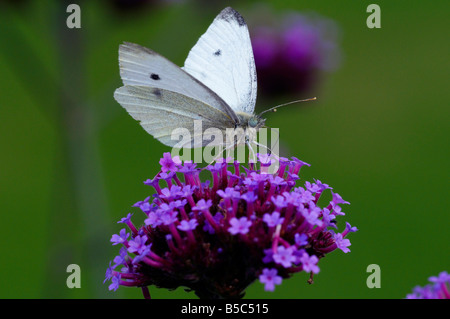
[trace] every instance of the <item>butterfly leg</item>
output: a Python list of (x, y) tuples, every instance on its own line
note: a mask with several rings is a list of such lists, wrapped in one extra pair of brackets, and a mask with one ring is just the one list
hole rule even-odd
[(228, 146), (220, 152), (218, 154), (208, 165), (211, 165), (213, 163), (225, 152), (225, 156), (227, 155), (227, 151), (234, 147), (234, 144), (231, 144)]
[[(262, 126), (265, 128), (272, 130), (276, 130), (277, 134), (277, 138), (273, 146), (271, 147), (273, 148), (278, 144), (279, 140), (279, 130), (276, 128), (270, 128), (266, 126)], [(273, 151), (269, 148), (265, 146), (263, 147), (265, 147), (269, 150), (269, 154), (273, 153), (271, 152)]]
[(257, 146), (265, 148), (268, 152), (269, 155), (274, 156), (278, 161), (279, 157), (278, 154), (274, 153), (271, 148), (270, 148), (267, 146), (257, 142), (254, 140), (252, 140), (251, 143), (255, 144)]
[(249, 152), (249, 157), (248, 161), (250, 164), (250, 153), (251, 151), (252, 155), (253, 158), (252, 159), (253, 163), (256, 163), (256, 155), (249, 141), (248, 137), (246, 137), (245, 142), (246, 145), (248, 146), (250, 152)]
[[(273, 173), (277, 171), (279, 167), (279, 156), (275, 153), (273, 153), (271, 149), (268, 147), (255, 141), (256, 140), (253, 140), (250, 142), (260, 147), (266, 148), (269, 152), (268, 154), (271, 155), (271, 163), (269, 169), (265, 168), (268, 172), (269, 170)], [(275, 159), (275, 161), (272, 160), (274, 157)]]

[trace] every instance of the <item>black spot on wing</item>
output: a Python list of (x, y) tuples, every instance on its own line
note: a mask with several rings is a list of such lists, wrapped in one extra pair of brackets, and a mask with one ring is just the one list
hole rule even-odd
[(158, 74), (152, 73), (151, 72), (150, 78), (154, 80), (160, 80), (160, 78)]
[(161, 90), (157, 88), (154, 88), (152, 92), (156, 97), (161, 98), (162, 94)]
[(217, 51), (213, 53), (215, 56), (220, 56), (221, 54), (222, 53), (220, 49), (217, 50)]
[(244, 26), (247, 24), (246, 23), (244, 19), (237, 11), (230, 7), (227, 7), (219, 14), (217, 18), (220, 19), (224, 20), (228, 22), (235, 21), (240, 25), (238, 26)]

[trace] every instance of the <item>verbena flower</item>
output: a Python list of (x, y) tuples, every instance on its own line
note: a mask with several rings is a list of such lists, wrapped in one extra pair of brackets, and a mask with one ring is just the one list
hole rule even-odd
[[(289, 13), (276, 18), (272, 24), (265, 19), (261, 25), (255, 25), (252, 29), (251, 38), (258, 78), (258, 84), (266, 95), (291, 94), (298, 96), (313, 89), (323, 71), (329, 72), (335, 70), (339, 63), (340, 50), (338, 45), (337, 26), (333, 21), (319, 16), (306, 15), (298, 13)], [(268, 14), (270, 20), (271, 14)]]
[(412, 293), (406, 296), (407, 299), (450, 299), (450, 289), (449, 291), (450, 283), (450, 275), (446, 271), (442, 271), (437, 277), (433, 276), (428, 279), (431, 283), (423, 287), (417, 286), (413, 289)]
[[(243, 296), (247, 287), (259, 278), (266, 291), (272, 291), (292, 274), (303, 271), (310, 273), (311, 278), (320, 271), (318, 263), (325, 255), (337, 249), (349, 252), (350, 241), (346, 237), (348, 233), (358, 230), (347, 223), (343, 232), (336, 232), (336, 217), (343, 214), (341, 205), (349, 203), (336, 193), (331, 192), (331, 187), (319, 181), (305, 182), (304, 186), (296, 186), (300, 169), (308, 164), (297, 159), (279, 158), (279, 169), (273, 174), (262, 173), (261, 169), (267, 161), (266, 156), (257, 156), (265, 162), (250, 163), (248, 167), (235, 161), (223, 160), (200, 170), (192, 161), (181, 162), (166, 152), (160, 162), (162, 166), (161, 170), (153, 179), (143, 182), (154, 188), (155, 194), (133, 205), (143, 212), (143, 224), (137, 228), (131, 220), (133, 216), (129, 214), (118, 222), (128, 226), (129, 232), (124, 229), (111, 237), (112, 244), (122, 246), (120, 252), (109, 265), (105, 278), (111, 280), (110, 290), (115, 290), (120, 286), (142, 287), (145, 298), (150, 296), (147, 286), (152, 285), (173, 290), (180, 286), (193, 291), (201, 298), (238, 298)], [(211, 178), (202, 183), (199, 175), (202, 170), (208, 172)], [(330, 192), (331, 201), (320, 200), (324, 191)]]

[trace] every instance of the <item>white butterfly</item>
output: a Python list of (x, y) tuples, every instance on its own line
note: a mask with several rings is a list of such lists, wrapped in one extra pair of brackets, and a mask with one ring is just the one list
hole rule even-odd
[[(223, 145), (228, 149), (237, 144), (246, 144), (253, 153), (251, 144), (267, 147), (256, 142), (256, 131), (264, 126), (265, 120), (260, 116), (265, 112), (274, 111), (279, 107), (300, 101), (294, 101), (274, 107), (255, 116), (254, 111), (257, 92), (257, 76), (250, 38), (247, 26), (242, 16), (234, 9), (227, 6), (215, 19), (188, 54), (184, 67), (179, 67), (155, 52), (137, 44), (125, 43), (119, 47), (119, 61), (121, 77), (124, 85), (115, 91), (114, 97), (145, 130), (165, 145), (182, 148)], [(226, 137), (231, 129), (237, 138), (209, 141), (202, 138), (203, 131), (211, 128), (224, 132)], [(181, 128), (186, 129), (190, 138), (182, 143), (173, 138), (173, 132)], [(203, 129), (199, 132), (195, 128), (195, 121), (201, 121)]]
[(201, 139), (203, 145), (193, 145), (194, 135), (194, 120), (201, 120), (203, 129), (216, 128), (223, 130), (229, 128), (236, 129), (261, 128), (265, 120), (253, 114), (256, 100), (257, 84), (256, 70), (248, 28), (242, 16), (229, 6), (221, 12), (191, 50), (182, 69), (155, 52), (137, 44), (125, 43), (119, 47), (119, 56), (120, 74), (124, 85), (115, 91), (114, 97), (146, 131), (164, 144), (172, 147), (178, 142), (172, 139), (172, 131), (179, 127), (189, 129), (192, 139), (187, 147), (206, 146), (206, 142)]

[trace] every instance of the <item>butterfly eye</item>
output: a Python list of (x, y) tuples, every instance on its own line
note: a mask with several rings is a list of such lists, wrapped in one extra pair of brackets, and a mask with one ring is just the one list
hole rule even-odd
[(259, 118), (253, 117), (248, 121), (248, 125), (253, 128), (257, 126), (259, 122), (258, 119)]

